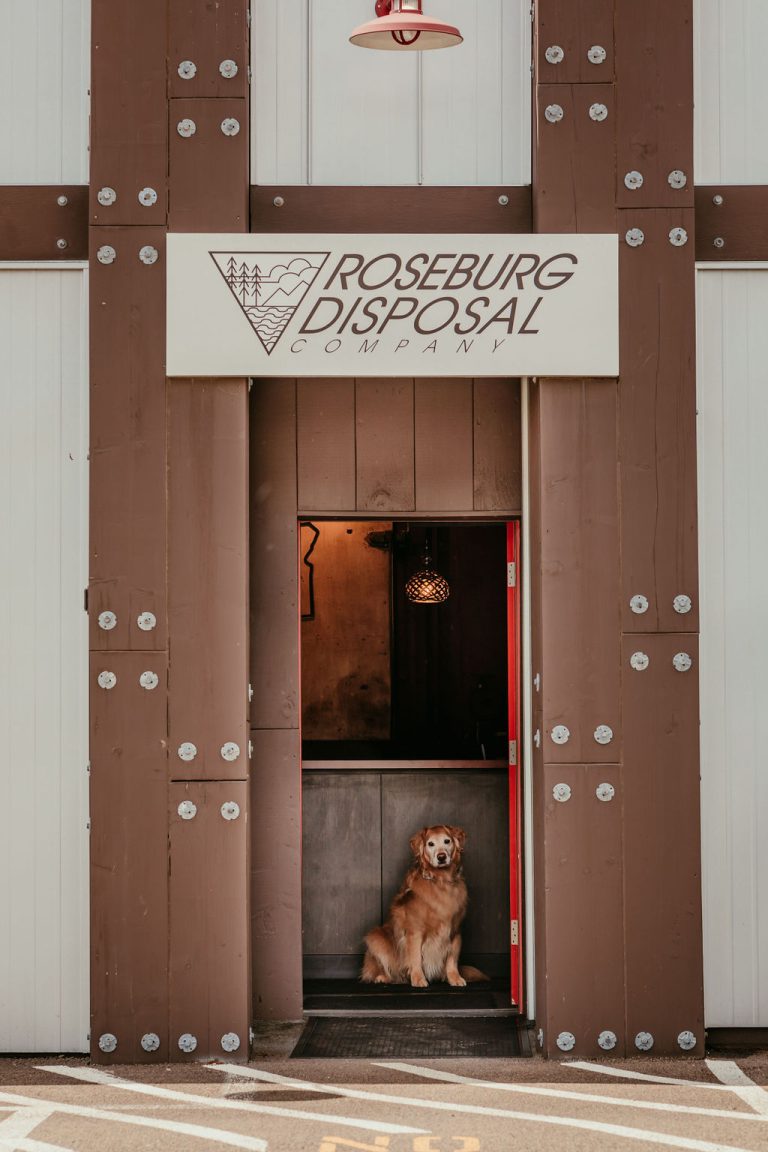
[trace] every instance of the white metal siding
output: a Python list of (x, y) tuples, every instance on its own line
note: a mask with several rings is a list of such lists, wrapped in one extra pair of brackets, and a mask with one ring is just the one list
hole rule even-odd
[(0, 184), (80, 184), (88, 182), (88, 113), (90, 0), (0, 0)]
[(763, 0), (694, 0), (695, 56), (695, 183), (757, 184), (768, 183), (768, 155), (764, 93), (766, 62), (768, 58), (768, 4)]
[(466, 40), (460, 47), (438, 51), (395, 53), (359, 49), (347, 43), (353, 27), (374, 17), (374, 0), (252, 0), (252, 180), (256, 184), (423, 185), (529, 184), (530, 178), (530, 0), (440, 0), (438, 16), (459, 25)]
[(766, 736), (768, 697), (768, 413), (768, 270), (698, 272), (699, 508), (702, 629), (701, 658), (701, 711), (705, 1017), (707, 1027), (768, 1026), (768, 744)]
[(87, 582), (86, 272), (79, 270), (5, 270), (0, 267), (0, 646), (0, 1051), (86, 1051), (88, 1014), (87, 633), (82, 594)]

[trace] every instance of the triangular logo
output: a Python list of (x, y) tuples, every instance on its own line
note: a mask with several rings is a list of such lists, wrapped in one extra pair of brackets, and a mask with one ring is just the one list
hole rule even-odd
[(329, 252), (211, 252), (210, 255), (268, 355), (274, 350), (314, 280), (329, 256)]

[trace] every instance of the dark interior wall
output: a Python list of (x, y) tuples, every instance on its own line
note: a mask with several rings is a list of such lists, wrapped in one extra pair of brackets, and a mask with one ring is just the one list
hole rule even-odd
[[(505, 758), (507, 733), (506, 603), (506, 532), (503, 524), (423, 526), (412, 524), (400, 527), (393, 555), (393, 743), (408, 756), (483, 759)], [(419, 568), (425, 539), (429, 538), (434, 568), (450, 582), (449, 599), (440, 605), (420, 605), (409, 602), (404, 589), (408, 577)]]

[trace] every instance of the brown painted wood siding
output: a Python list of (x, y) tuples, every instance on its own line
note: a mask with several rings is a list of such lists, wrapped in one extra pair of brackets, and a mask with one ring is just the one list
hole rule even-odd
[(517, 380), (370, 379), (298, 380), (296, 391), (298, 509), (301, 514), (380, 513), (451, 514), (458, 519), (476, 514), (519, 514), (522, 502), (521, 477), (520, 385)]
[[(141, 0), (128, 9), (93, 0), (91, 139), (91, 563), (89, 607), (93, 667), (91, 699), (92, 917), (92, 1056), (102, 1062), (179, 1059), (179, 1035), (195, 1036), (194, 1059), (223, 1055), (221, 1036), (234, 1031), (241, 1040), (234, 1059), (247, 1059), (250, 1016), (250, 936), (248, 916), (248, 774), (247, 381), (165, 381), (165, 229), (248, 231), (247, 24), (243, 6), (211, 6), (204, 0)], [(238, 59), (240, 79), (226, 84), (218, 68), (222, 58)], [(235, 821), (223, 818), (220, 803), (234, 796), (241, 812)], [(179, 798), (193, 798), (197, 813), (188, 821), (178, 814)], [(108, 692), (98, 686), (98, 672), (114, 670), (118, 682)], [(177, 69), (184, 58), (196, 63), (196, 77), (184, 82)], [(185, 116), (201, 130), (183, 139), (175, 127)], [(225, 135), (220, 122), (239, 117), (240, 131)], [(104, 1033), (118, 1038), (113, 1053), (98, 1045)], [(156, 688), (139, 685), (143, 671), (158, 676)], [(181, 744), (195, 745), (191, 760), (178, 756)], [(221, 753), (227, 743), (238, 747), (231, 760)], [(160, 1047), (141, 1042), (156, 1033)]]
[[(620, 381), (541, 381), (532, 389), (531, 454), (533, 657), (540, 691), (534, 693), (534, 725), (542, 745), (535, 753), (535, 811), (537, 887), (537, 988), (546, 1054), (559, 1055), (558, 1034), (574, 1033), (574, 1054), (598, 1056), (600, 1030), (616, 1033), (615, 1054), (635, 1054), (637, 1032), (652, 1034), (655, 1054), (680, 1052), (677, 1035), (690, 1029), (703, 1049), (699, 857), (696, 670), (677, 674), (671, 665), (673, 651), (690, 651), (697, 625), (693, 261), (692, 34), (691, 3), (631, 5), (621, 0), (540, 0), (536, 7), (536, 116), (534, 218), (539, 231), (618, 231), (620, 243)], [(628, 662), (635, 651), (651, 656), (647, 669), (636, 672)], [(594, 794), (600, 782), (613, 783), (615, 797), (602, 803)], [(594, 44), (605, 47), (605, 61), (592, 67), (586, 53)], [(571, 798), (558, 803), (551, 792), (557, 783), (570, 784)], [(559, 65), (545, 59), (551, 45), (567, 48)], [(631, 247), (624, 238), (631, 229), (642, 230), (642, 243)], [(633, 613), (629, 600), (644, 595), (648, 610)], [(676, 611), (675, 596), (690, 597), (691, 611)], [(594, 737), (599, 724), (612, 729), (608, 744)], [(564, 114), (554, 122), (545, 112), (555, 104)], [(597, 120), (590, 115), (594, 102), (605, 106)]]

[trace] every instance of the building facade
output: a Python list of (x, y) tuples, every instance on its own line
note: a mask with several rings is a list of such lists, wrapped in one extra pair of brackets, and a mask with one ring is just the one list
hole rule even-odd
[[(465, 943), (501, 976), (547, 1056), (703, 1052), (707, 1029), (768, 1028), (766, 796), (759, 731), (768, 622), (760, 582), (768, 545), (761, 500), (764, 483), (768, 161), (759, 110), (768, 18), (757, 0), (578, 0), (434, 0), (435, 13), (462, 27), (463, 45), (441, 52), (362, 52), (347, 42), (353, 26), (372, 17), (370, 0), (138, 1), (127, 10), (100, 0), (39, 0), (7, 6), (0, 153), (3, 492), (1, 894), (0, 1051), (88, 1051), (102, 1063), (246, 1055), (253, 1021), (301, 1018), (306, 979), (354, 974), (361, 926), (377, 916), (396, 883), (400, 848), (437, 807), (467, 824), (476, 855), (476, 912)], [(335, 376), (311, 358), (298, 374), (166, 375), (168, 235), (245, 236), (262, 251), (307, 237), (484, 237), (519, 252), (518, 237), (618, 237), (618, 376), (522, 372)], [(400, 591), (427, 544), (452, 581), (450, 608), (409, 610)]]

